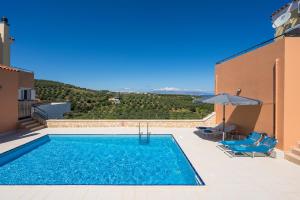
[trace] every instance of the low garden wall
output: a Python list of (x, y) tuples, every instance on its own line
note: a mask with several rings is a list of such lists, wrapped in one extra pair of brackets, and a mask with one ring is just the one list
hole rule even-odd
[(194, 128), (198, 126), (214, 126), (215, 124), (215, 113), (212, 113), (206, 117), (202, 119), (188, 120), (123, 120), (119, 119), (115, 120), (71, 120), (67, 119), (59, 120), (47, 120), (47, 127), (50, 128), (84, 128), (105, 127), (136, 127), (140, 124), (145, 127), (148, 122), (149, 127), (164, 127), (168, 128), (172, 127), (177, 128)]

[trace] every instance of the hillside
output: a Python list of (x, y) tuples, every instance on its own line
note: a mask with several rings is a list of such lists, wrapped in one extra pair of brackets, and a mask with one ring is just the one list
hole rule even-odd
[[(66, 101), (70, 101), (72, 105), (72, 112), (65, 116), (66, 118), (79, 119), (198, 119), (202, 118), (213, 111), (213, 105), (206, 104), (202, 105), (196, 105), (192, 103), (194, 96), (182, 95), (147, 94), (125, 93), (120, 94), (104, 90), (92, 90), (58, 82), (45, 80), (35, 80), (35, 86), (37, 93), (37, 98), (44, 102)], [(120, 97), (120, 104), (115, 104), (108, 99), (114, 97)]]

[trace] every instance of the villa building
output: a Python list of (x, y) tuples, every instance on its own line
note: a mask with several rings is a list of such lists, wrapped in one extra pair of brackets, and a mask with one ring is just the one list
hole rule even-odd
[(0, 134), (3, 133), (14, 131), (17, 129), (19, 120), (31, 116), (31, 106), (35, 99), (34, 80), (34, 76), (33, 72), (28, 71), (19, 69), (20, 68), (11, 67), (10, 62), (10, 46), (14, 39), (10, 36), (9, 31), (9, 26), (7, 18), (3, 17), (0, 23), (0, 103)]
[(119, 97), (111, 97), (113, 98), (109, 98), (109, 101), (114, 104), (120, 104), (121, 102)]
[[(271, 16), (276, 35), (272, 39), (217, 62), (215, 69), (215, 90), (216, 96), (187, 97), (146, 93), (143, 96), (105, 91), (96, 91), (47, 80), (34, 80), (34, 72), (10, 66), (10, 46), (14, 40), (9, 34), (9, 26), (7, 18), (0, 18), (0, 200), (61, 200), (84, 200), (107, 199), (138, 200), (142, 199), (161, 200), (216, 200), (300, 200), (300, 122), (300, 0), (293, 0), (291, 4), (283, 7)], [(153, 11), (166, 10), (167, 2), (160, 3), (130, 4), (128, 8), (134, 7), (133, 12), (120, 13), (120, 5), (93, 4), (82, 1), (75, 4), (70, 2), (49, 4), (50, 0), (47, 7), (28, 3), (20, 9), (11, 10), (16, 13), (25, 11), (38, 19), (35, 23), (51, 24), (67, 15), (67, 19), (58, 23), (69, 28), (85, 22), (87, 17), (100, 22), (96, 25), (103, 28), (107, 24), (117, 27), (120, 23), (136, 21), (137, 17), (151, 16)], [(196, 4), (179, 4), (147, 24), (155, 24), (157, 20), (167, 20), (175, 18), (174, 22), (181, 22), (172, 28), (188, 28), (201, 19), (202, 15), (201, 10), (213, 8), (208, 2)], [(224, 2), (221, 7), (229, 13), (228, 19), (232, 18), (232, 11), (244, 7)], [(90, 32), (95, 31), (94, 26), (86, 27), (75, 27), (78, 31)], [(224, 103), (215, 107), (214, 113), (210, 104), (197, 107), (196, 103)], [(166, 34), (160, 25), (151, 27), (155, 32)], [(97, 15), (100, 9), (105, 10), (109, 9), (108, 15)], [(209, 19), (211, 24), (225, 15), (222, 13), (213, 19)], [(82, 75), (72, 74), (72, 70), (64, 74), (70, 78)], [(90, 66), (78, 65), (78, 70), (85, 70)], [(189, 15), (192, 10), (192, 18), (181, 19), (181, 16)], [(137, 42), (147, 39), (149, 35), (143, 35)], [(258, 5), (249, 3), (249, 11)], [(96, 75), (93, 79), (100, 79), (104, 74)], [(51, 102), (65, 99), (71, 100), (66, 102)], [(103, 20), (115, 15), (112, 21)], [(49, 14), (54, 12), (58, 15), (54, 18)], [(178, 38), (190, 36), (183, 33)], [(85, 16), (81, 21), (69, 21), (81, 18)], [(210, 112), (204, 119), (198, 118)], [(69, 12), (57, 12), (57, 6), (60, 10)], [(117, 50), (115, 58), (120, 57)], [(172, 78), (177, 82), (184, 80)], [(186, 27), (181, 24), (191, 23)], [(56, 30), (49, 33), (56, 35)], [(13, 4), (4, 5), (10, 8)], [(78, 38), (84, 42), (86, 38)], [(249, 135), (245, 139), (242, 135)], [(64, 44), (59, 50), (63, 50)]]
[[(215, 93), (227, 93), (261, 100), (263, 104), (259, 106), (226, 106), (227, 123), (233, 123), (237, 125), (239, 130), (245, 134), (253, 130), (263, 132), (278, 139), (278, 148), (286, 152), (296, 145), (300, 138), (299, 114), (300, 112), (300, 95), (299, 91), (300, 81), (300, 61), (299, 57), (300, 47), (300, 15), (299, 0), (295, 0), (272, 14), (273, 29), (275, 27), (275, 38), (260, 44), (221, 61), (216, 64), (215, 71)], [(217, 123), (222, 123), (222, 106), (215, 106)]]

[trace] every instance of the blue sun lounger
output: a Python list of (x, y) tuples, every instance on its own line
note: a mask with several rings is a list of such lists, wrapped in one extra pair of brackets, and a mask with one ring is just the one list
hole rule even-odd
[(276, 139), (266, 136), (265, 136), (263, 140), (257, 145), (249, 145), (251, 146), (245, 145), (236, 145), (228, 146), (228, 147), (234, 155), (237, 154), (244, 154), (251, 153), (253, 158), (255, 153), (262, 153), (268, 155), (272, 152), (276, 145), (278, 141)]
[(263, 135), (257, 132), (252, 132), (247, 136), (248, 137), (242, 140), (230, 140), (218, 142), (222, 145), (226, 147), (234, 145), (255, 145), (261, 138), (262, 136)]

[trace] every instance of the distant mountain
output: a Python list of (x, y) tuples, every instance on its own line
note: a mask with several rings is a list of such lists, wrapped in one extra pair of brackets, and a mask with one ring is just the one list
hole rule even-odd
[(210, 96), (214, 95), (214, 92), (210, 91), (194, 90), (182, 89), (170, 87), (166, 87), (164, 88), (156, 89), (152, 89), (144, 90), (140, 89), (124, 88), (114, 92), (127, 93), (134, 93), (138, 94), (145, 93), (159, 94), (174, 95), (181, 95), (200, 96)]
[(150, 91), (150, 93), (159, 94), (166, 94), (183, 95), (200, 96), (210, 96), (214, 95), (214, 92), (203, 91), (197, 90), (188, 90), (172, 89), (174, 90), (170, 89), (169, 90), (167, 89), (156, 89), (158, 90), (154, 90)]

